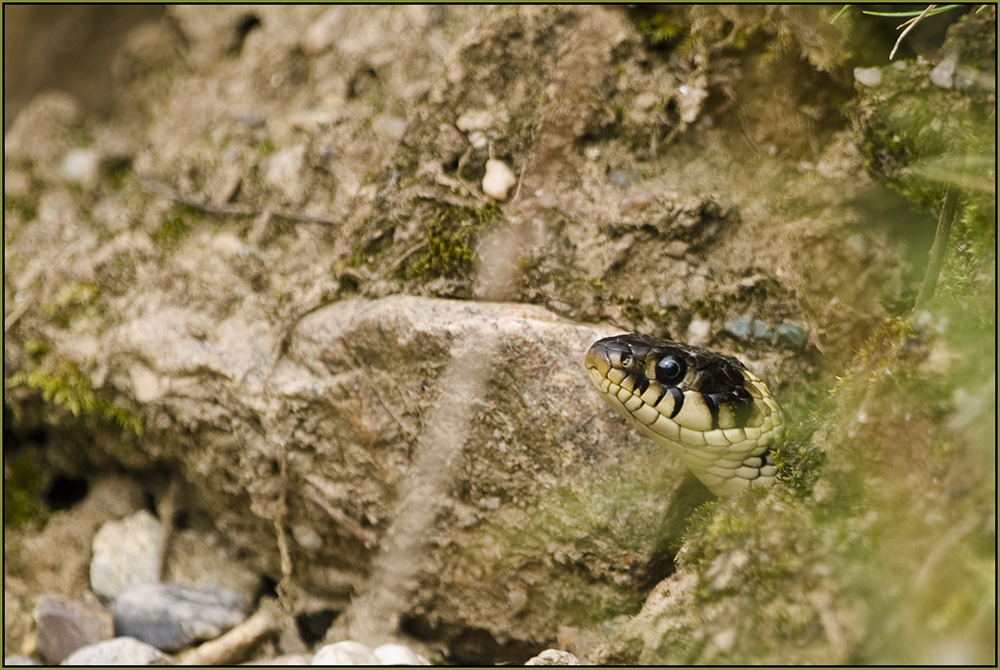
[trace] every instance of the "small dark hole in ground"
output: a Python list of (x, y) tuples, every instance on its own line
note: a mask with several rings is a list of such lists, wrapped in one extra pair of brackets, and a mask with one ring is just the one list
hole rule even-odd
[(296, 622), (299, 633), (303, 641), (308, 645), (312, 645), (318, 643), (322, 640), (330, 626), (339, 614), (339, 611), (326, 609), (315, 612), (301, 614), (296, 617)]
[(142, 496), (142, 500), (143, 508), (145, 509), (155, 516), (158, 516), (157, 513), (156, 499), (152, 493), (148, 491), (143, 491)]
[(242, 51), (247, 35), (256, 28), (262, 25), (260, 18), (253, 14), (247, 14), (236, 27), (235, 40), (230, 50), (233, 55), (238, 55)]
[(70, 508), (85, 497), (90, 489), (86, 480), (59, 476), (54, 479), (45, 495), (45, 502), (51, 510), (61, 510)]
[(174, 516), (173, 522), (175, 529), (180, 530), (191, 528), (191, 514), (186, 510), (179, 510)]
[(255, 601), (259, 601), (263, 597), (268, 597), (277, 598), (277, 582), (267, 576), (263, 576), (257, 591)]

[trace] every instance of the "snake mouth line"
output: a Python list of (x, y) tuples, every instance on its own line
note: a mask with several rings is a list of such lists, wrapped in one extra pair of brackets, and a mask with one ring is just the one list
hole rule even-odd
[(591, 382), (605, 400), (630, 423), (659, 445), (678, 455), (707, 487), (718, 495), (734, 494), (751, 482), (762, 484), (773, 483), (776, 473), (771, 450), (784, 431), (780, 409), (765, 385), (737, 359), (705, 349), (634, 333), (598, 340), (587, 353), (585, 363)]

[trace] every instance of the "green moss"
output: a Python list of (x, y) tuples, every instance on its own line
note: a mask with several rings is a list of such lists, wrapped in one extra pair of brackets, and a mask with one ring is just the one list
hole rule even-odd
[(635, 25), (650, 46), (654, 48), (669, 46), (682, 36), (682, 27), (664, 12), (645, 7), (638, 7), (634, 15)]
[(255, 149), (259, 155), (266, 156), (272, 153), (276, 150), (276, 146), (271, 138), (265, 137), (256, 144)]
[(431, 220), (425, 231), (424, 246), (419, 255), (404, 271), (406, 278), (419, 279), (470, 276), (479, 255), (476, 248), (483, 233), (497, 222), (500, 211), (496, 204), (488, 203), (479, 208), (466, 206), (456, 207), (446, 206)]
[(987, 96), (977, 96), (975, 87), (959, 91), (940, 89), (929, 82), (929, 66), (921, 66), (911, 62), (901, 68), (887, 67), (882, 69), (883, 82), (877, 87), (860, 87), (851, 114), (861, 137), (860, 147), (868, 170), (912, 202), (926, 209), (934, 209), (940, 202), (944, 183), (950, 181), (967, 182), (971, 177), (986, 185), (995, 182), (995, 121), (991, 116), (994, 105)]
[(104, 173), (105, 179), (113, 191), (119, 191), (125, 188), (130, 182), (133, 173), (131, 163), (127, 161), (116, 161), (108, 164), (104, 169)]
[(25, 197), (16, 197), (4, 195), (4, 209), (5, 213), (18, 216), (24, 221), (31, 221), (37, 217), (37, 204), (33, 199)]
[(170, 215), (166, 218), (152, 235), (153, 242), (163, 248), (168, 250), (176, 248), (193, 227), (192, 221), (199, 213), (195, 208), (180, 204), (175, 204), (170, 211)]
[(32, 369), (19, 371), (10, 376), (8, 383), (10, 387), (25, 386), (40, 390), (44, 401), (66, 409), (75, 417), (85, 420), (94, 419), (119, 425), (122, 429), (131, 431), (140, 437), (143, 432), (143, 420), (125, 408), (114, 404), (98, 395), (93, 388), (88, 377), (74, 364), (68, 361), (54, 361), (50, 356), (46, 362)]
[(65, 285), (60, 288), (54, 299), (43, 306), (42, 311), (63, 329), (92, 330), (104, 320), (104, 309), (99, 299), (99, 288), (95, 282), (80, 282)]
[(43, 525), (47, 518), (48, 511), (43, 501), (44, 489), (47, 482), (47, 476), (44, 467), (26, 453), (22, 452), (4, 460), (4, 476), (3, 515), (5, 528), (17, 529), (33, 522)]

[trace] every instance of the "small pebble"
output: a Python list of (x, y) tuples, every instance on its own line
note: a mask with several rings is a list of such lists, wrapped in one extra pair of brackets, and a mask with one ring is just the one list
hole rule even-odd
[(60, 596), (43, 596), (33, 612), (37, 632), (36, 646), (37, 652), (47, 664), (58, 664), (75, 651), (88, 645), (112, 638), (114, 634), (114, 625), (112, 615), (94, 598), (90, 600), (73, 600)]
[(481, 150), (487, 148), (488, 144), (488, 136), (481, 130), (476, 129), (469, 133), (468, 140), (472, 147), (477, 150)]
[(486, 163), (486, 171), (482, 181), (482, 188), (484, 193), (489, 197), (495, 200), (500, 201), (506, 199), (511, 189), (517, 182), (516, 177), (512, 171), (506, 164), (499, 160), (493, 159), (489, 159)]
[(542, 666), (565, 665), (580, 665), (579, 659), (573, 654), (562, 650), (552, 649), (547, 649), (530, 659), (524, 664), (527, 666)]
[(262, 171), (265, 184), (285, 194), (292, 200), (297, 200), (303, 189), (303, 181), (301, 176), (305, 168), (306, 147), (303, 143), (295, 146), (279, 150), (269, 156), (264, 162)]
[(724, 332), (737, 339), (741, 340), (745, 340), (749, 338), (751, 327), (751, 319), (741, 315), (727, 321), (724, 326)]
[(953, 58), (949, 57), (941, 61), (930, 73), (930, 80), (934, 85), (944, 89), (951, 89), (953, 82), (953, 75), (956, 63)]
[(708, 344), (711, 332), (711, 324), (709, 321), (695, 317), (691, 321), (688, 326), (686, 340), (690, 344), (696, 346), (704, 346)]
[(38, 665), (34, 660), (27, 656), (20, 654), (12, 654), (14, 655), (7, 656), (3, 658), (3, 666), (29, 666)]
[(689, 250), (689, 244), (681, 240), (672, 240), (667, 245), (665, 250), (667, 255), (674, 258), (683, 258)]
[(793, 350), (800, 351), (804, 350), (808, 340), (808, 332), (801, 326), (793, 322), (783, 322), (777, 326), (778, 336), (783, 343)]
[(366, 645), (353, 641), (347, 640), (323, 646), (317, 651), (312, 660), (312, 665), (377, 665), (381, 663), (372, 650)]
[(528, 596), (522, 589), (511, 589), (507, 595), (508, 604), (512, 613), (516, 614), (522, 611), (528, 603)]
[(95, 188), (100, 178), (100, 156), (98, 152), (92, 149), (73, 149), (66, 154), (60, 167), (60, 174), (65, 181), (78, 184), (88, 189)]
[(612, 171), (608, 173), (608, 177), (612, 184), (623, 189), (627, 189), (631, 184), (629, 177), (625, 173), (618, 171)]
[(623, 211), (643, 211), (656, 202), (656, 196), (651, 193), (645, 192), (640, 192), (622, 198), (619, 202), (619, 208)]
[(65, 659), (63, 665), (124, 666), (169, 665), (175, 664), (174, 659), (153, 646), (130, 637), (119, 637), (89, 645), (78, 650)]
[(112, 603), (110, 608), (114, 616), (116, 634), (132, 637), (166, 651), (175, 651), (196, 641), (213, 639), (245, 620), (250, 604), (243, 595), (226, 588), (198, 588), (174, 584), (155, 583), (135, 586), (121, 595)]
[(310, 552), (315, 552), (322, 548), (323, 542), (322, 536), (311, 527), (304, 524), (297, 524), (292, 527), (292, 534), (297, 544), (304, 549)]
[(766, 322), (755, 319), (751, 323), (751, 331), (754, 338), (759, 340), (766, 341), (773, 344), (777, 341), (777, 335)]
[(430, 665), (429, 661), (406, 646), (401, 644), (384, 644), (374, 649), (374, 655), (380, 664), (387, 665)]
[(94, 536), (90, 569), (91, 588), (99, 596), (107, 600), (113, 600), (131, 585), (156, 581), (160, 573), (159, 541), (161, 530), (161, 523), (146, 510), (141, 511), (123, 519), (106, 522)]
[(876, 87), (880, 85), (882, 80), (882, 73), (880, 67), (856, 67), (853, 72), (855, 81), (867, 87)]

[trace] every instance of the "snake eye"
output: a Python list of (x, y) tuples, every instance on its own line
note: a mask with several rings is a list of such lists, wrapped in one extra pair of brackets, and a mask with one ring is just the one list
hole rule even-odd
[(657, 380), (661, 383), (667, 385), (676, 385), (686, 375), (686, 366), (683, 360), (673, 356), (666, 356), (656, 364), (655, 372)]

